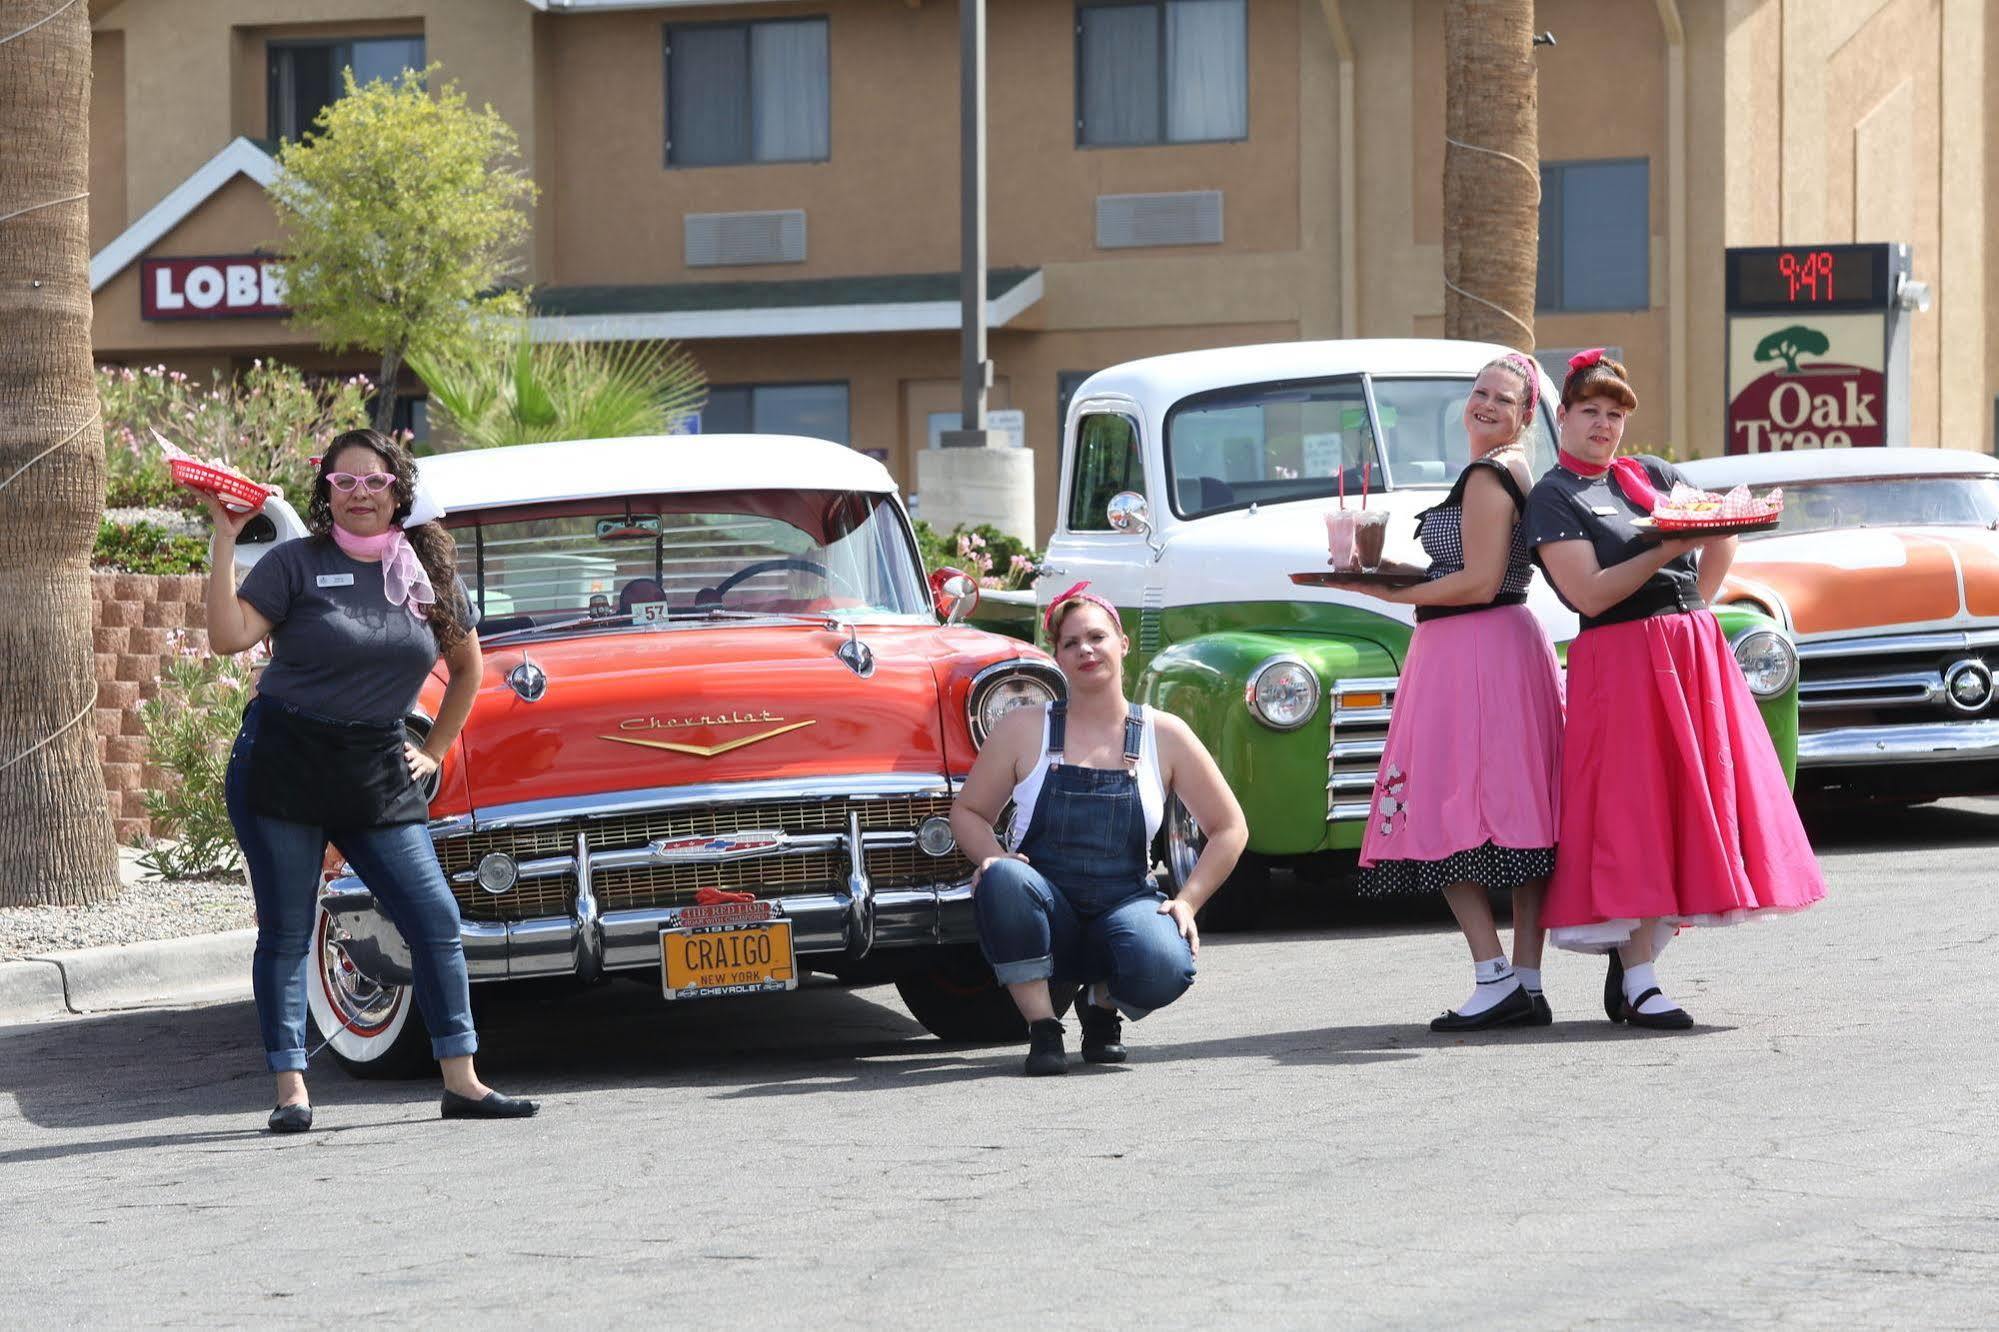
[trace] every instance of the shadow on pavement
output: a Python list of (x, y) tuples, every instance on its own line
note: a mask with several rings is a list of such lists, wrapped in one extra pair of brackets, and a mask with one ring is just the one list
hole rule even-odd
[(1824, 856), (1903, 849), (1999, 847), (1999, 800), (1941, 802), (1927, 805), (1905, 806), (1852, 804), (1803, 806), (1802, 815), (1814, 849)]

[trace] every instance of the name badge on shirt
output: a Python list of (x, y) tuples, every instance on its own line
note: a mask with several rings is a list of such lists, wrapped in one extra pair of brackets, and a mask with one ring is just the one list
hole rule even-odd
[(317, 587), (324, 588), (354, 586), (354, 574), (348, 573), (340, 574), (322, 574), (317, 576), (316, 583)]
[[(1592, 509), (1592, 513), (1596, 516), (1612, 517), (1617, 515), (1619, 511), (1615, 506), (1603, 505), (1605, 506), (1597, 506)], [(351, 576), (349, 580), (351, 583)]]

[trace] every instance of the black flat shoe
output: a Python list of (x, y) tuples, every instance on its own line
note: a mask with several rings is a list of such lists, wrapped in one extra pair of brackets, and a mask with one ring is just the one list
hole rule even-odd
[(1076, 1007), (1081, 1033), (1081, 1055), (1086, 1062), (1104, 1064), (1123, 1063), (1127, 1058), (1127, 1050), (1122, 1042), (1121, 1017), (1116, 1010), (1103, 1008), (1091, 1001), (1087, 986), (1079, 995)]
[(1660, 989), (1653, 987), (1643, 992), (1636, 1001), (1625, 1006), (1624, 1016), (1633, 1026), (1659, 1030), (1687, 1030), (1695, 1024), (1690, 1014), (1678, 1007), (1659, 1013), (1646, 1013), (1639, 1011), (1641, 1005), (1653, 997), (1663, 995)]
[(467, 1097), (447, 1089), (442, 1093), (441, 1108), (441, 1119), (515, 1119), (532, 1117), (539, 1111), (538, 1103), (530, 1099), (509, 1097), (493, 1090), (482, 1098)]
[(275, 1107), (267, 1121), (268, 1130), (274, 1133), (300, 1133), (310, 1130), (313, 1120), (312, 1107), (304, 1102)]
[(1451, 1010), (1431, 1021), (1430, 1030), (1441, 1033), (1474, 1031), (1509, 1025), (1535, 1025), (1536, 1011), (1533, 999), (1523, 986), (1518, 986), (1492, 1007), (1474, 1015), (1465, 1016)]
[(1624, 970), (1620, 955), (1614, 947), (1609, 954), (1609, 965), (1603, 993), (1604, 1010), (1610, 1021), (1617, 1023), (1624, 1021), (1624, 999), (1622, 985)]
[(1059, 1021), (1051, 1018), (1033, 1021), (1029, 1026), (1030, 1048), (1024, 1064), (1024, 1074), (1031, 1077), (1067, 1074), (1068, 1068), (1064, 1043), (1064, 1028)]
[(1542, 992), (1529, 992), (1534, 1009), (1532, 1019), (1522, 1025), (1541, 1026), (1548, 1026), (1553, 1024), (1552, 1009)]

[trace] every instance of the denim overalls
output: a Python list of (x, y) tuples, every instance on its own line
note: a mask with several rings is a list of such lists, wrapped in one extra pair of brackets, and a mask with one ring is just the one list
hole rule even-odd
[(998, 979), (1005, 985), (1053, 978), (1068, 983), (1107, 981), (1110, 1000), (1134, 1021), (1178, 998), (1195, 980), (1194, 960), (1172, 917), (1157, 910), (1165, 898), (1149, 879), (1149, 840), (1136, 772), (1144, 731), (1143, 710), (1132, 704), (1125, 724), (1124, 767), (1098, 770), (1062, 763), (1067, 707), (1059, 702), (1048, 706), (1047, 773), (1018, 851), (1028, 861), (1000, 860), (987, 867), (975, 891), (974, 904), (981, 946)]

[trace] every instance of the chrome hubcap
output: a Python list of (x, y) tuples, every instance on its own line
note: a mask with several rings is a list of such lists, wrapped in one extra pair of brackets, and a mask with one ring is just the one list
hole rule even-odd
[(1188, 881), (1205, 845), (1205, 837), (1194, 817), (1176, 797), (1169, 800), (1167, 819), (1167, 853), (1168, 871), (1176, 887), (1183, 885)]
[(393, 1014), (402, 996), (402, 987), (382, 985), (363, 974), (349, 959), (339, 940), (328, 938), (323, 946), (322, 965), (328, 982), (326, 989), (338, 1020), (349, 1029), (367, 1030), (383, 1025)]

